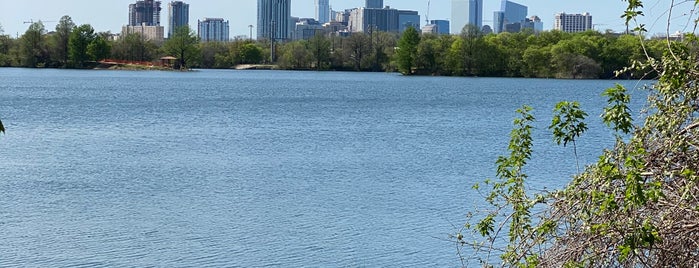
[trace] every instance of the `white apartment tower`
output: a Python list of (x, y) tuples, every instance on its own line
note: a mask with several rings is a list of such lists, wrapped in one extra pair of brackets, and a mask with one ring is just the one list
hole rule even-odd
[(577, 14), (573, 14), (559, 13), (555, 15), (554, 30), (559, 30), (565, 32), (581, 32), (593, 29), (592, 18), (591, 13)]

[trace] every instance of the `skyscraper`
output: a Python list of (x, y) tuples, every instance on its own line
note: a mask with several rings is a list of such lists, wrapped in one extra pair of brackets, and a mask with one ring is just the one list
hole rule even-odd
[(522, 24), (527, 17), (528, 10), (527, 6), (522, 5), (508, 0), (503, 0), (501, 3), (501, 11), (494, 11), (493, 28), (494, 33), (499, 33), (505, 31), (507, 25), (516, 24)]
[(257, 39), (266, 39), (285, 40), (290, 38), (290, 30), (292, 29), (291, 22), (291, 0), (258, 0), (257, 9), (258, 7), (257, 26)]
[(160, 26), (160, 20), (161, 2), (152, 0), (141, 0), (129, 5), (129, 26), (139, 26), (143, 25), (148, 26)]
[(592, 21), (592, 17), (589, 13), (579, 14), (573, 14), (559, 13), (555, 15), (554, 29), (559, 30), (565, 32), (581, 32), (591, 30), (593, 26)]
[(326, 23), (330, 21), (330, 9), (329, 0), (315, 0), (316, 6), (316, 18), (318, 22), (322, 24)]
[(169, 3), (168, 8), (169, 11), (168, 38), (172, 36), (177, 28), (188, 25), (189, 23), (189, 5), (181, 1), (173, 1)]
[(483, 0), (452, 0), (452, 12), (451, 23), (452, 33), (458, 34), (462, 32), (463, 27), (470, 24), (475, 26), (480, 30), (482, 26)]
[(226, 42), (230, 40), (229, 36), (230, 34), (229, 21), (226, 21), (222, 18), (205, 18), (203, 21), (199, 20), (198, 23), (198, 35), (201, 41), (204, 42), (215, 41)]
[(365, 3), (365, 8), (383, 8), (383, 0), (366, 0)]

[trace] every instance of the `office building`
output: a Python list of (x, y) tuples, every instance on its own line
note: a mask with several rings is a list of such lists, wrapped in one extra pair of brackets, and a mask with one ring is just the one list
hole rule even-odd
[(521, 28), (522, 23), (527, 19), (528, 7), (508, 0), (503, 0), (501, 3), (501, 11), (494, 11), (493, 25), (493, 29), (494, 33), (498, 33), (506, 31), (509, 32), (518, 32)]
[(451, 27), (452, 33), (460, 34), (465, 25), (471, 25), (475, 26), (479, 29), (483, 28), (482, 27), (483, 17), (483, 0), (452, 0), (452, 8)]
[(288, 40), (291, 36), (290, 32), (293, 27), (291, 15), (291, 0), (258, 0), (257, 33), (257, 38), (261, 39)]
[(321, 24), (327, 23), (331, 20), (330, 15), (330, 9), (329, 0), (315, 0), (316, 5), (316, 20)]
[(430, 19), (429, 24), (425, 25), (422, 29), (423, 34), (433, 34), (446, 35), (450, 34), (450, 22), (447, 20), (431, 20)]
[(420, 16), (417, 11), (405, 10), (399, 10), (398, 13), (398, 19), (399, 33), (403, 33), (408, 27), (411, 27), (419, 31), (420, 29), (420, 23), (421, 21)]
[(387, 8), (382, 9), (368, 8), (361, 8), (352, 10), (350, 13), (348, 25), (349, 31), (354, 32), (362, 32), (367, 33), (371, 31), (380, 31), (397, 33), (399, 30), (398, 13), (400, 12), (396, 9)]
[(160, 22), (161, 2), (152, 0), (141, 0), (129, 5), (129, 24), (127, 25), (134, 26), (160, 26)]
[(383, 4), (383, 0), (366, 0), (365, 3), (365, 8), (379, 8), (379, 9), (384, 7)]
[(559, 13), (555, 15), (554, 28), (555, 30), (559, 30), (565, 32), (581, 32), (593, 29), (592, 17), (589, 13), (579, 14), (573, 14)]
[(229, 21), (226, 21), (222, 18), (205, 18), (203, 21), (199, 20), (198, 23), (198, 36), (202, 42), (212, 42), (210, 41), (226, 42), (230, 40), (229, 36), (230, 34)]
[(174, 1), (169, 3), (168, 8), (169, 13), (168, 34), (168, 39), (172, 36), (177, 28), (189, 25), (189, 5), (181, 1)]
[(535, 33), (539, 33), (543, 31), (543, 23), (539, 17), (537, 16), (533, 16), (529, 18), (525, 20), (525, 21), (522, 25), (522, 29), (530, 29)]
[(295, 29), (293, 33), (293, 40), (309, 40), (318, 34), (323, 34), (324, 30), (323, 24), (316, 20), (311, 18), (303, 18), (295, 23)]

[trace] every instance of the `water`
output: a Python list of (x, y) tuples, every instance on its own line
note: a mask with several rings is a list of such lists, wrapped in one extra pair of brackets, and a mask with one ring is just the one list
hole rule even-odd
[[(533, 106), (538, 117), (534, 160), (528, 171), (532, 178), (528, 185), (537, 189), (561, 186), (576, 169), (571, 148), (555, 147), (547, 130), (553, 105), (560, 100), (578, 100), (590, 114), (590, 131), (578, 142), (582, 162), (590, 163), (613, 136), (597, 118), (605, 101), (600, 94), (612, 81), (407, 77), (391, 74), (242, 71), (150, 72), (0, 69), (0, 114), (8, 133), (0, 137), (0, 266), (49, 267), (459, 267), (454, 245), (446, 239), (464, 223), (464, 215), (482, 200), (470, 188), (476, 182), (493, 176), (495, 157), (504, 153), (515, 109), (526, 103)], [(635, 107), (640, 107), (643, 98), (635, 98)]]

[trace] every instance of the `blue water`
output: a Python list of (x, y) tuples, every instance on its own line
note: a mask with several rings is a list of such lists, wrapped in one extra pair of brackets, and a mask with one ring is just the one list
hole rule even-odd
[[(515, 109), (526, 103), (536, 108), (535, 155), (528, 170), (532, 189), (559, 187), (576, 171), (572, 148), (554, 146), (547, 128), (555, 102), (576, 99), (590, 114), (590, 130), (578, 141), (582, 163), (592, 162), (603, 147), (610, 145), (611, 134), (598, 119), (605, 101), (599, 94), (614, 81), (410, 77), (381, 73), (241, 71), (151, 72), (0, 69), (0, 117), (8, 130), (0, 139), (0, 266), (47, 267), (459, 267), (454, 244), (447, 237), (463, 225), (467, 211), (483, 203), (470, 187), (476, 182), (493, 177), (495, 157), (504, 153)], [(635, 107), (639, 107), (644, 98), (635, 98)], [(634, 95), (644, 95), (644, 91), (632, 90)]]

